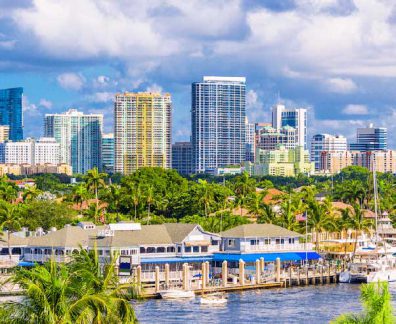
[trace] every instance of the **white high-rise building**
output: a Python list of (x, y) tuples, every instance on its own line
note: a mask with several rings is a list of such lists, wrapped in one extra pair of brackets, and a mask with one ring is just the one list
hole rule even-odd
[(240, 165), (245, 161), (246, 146), (245, 127), (246, 91), (246, 78), (242, 77), (231, 77), (205, 76), (202, 82), (196, 82), (192, 84), (192, 108), (191, 112), (192, 122), (192, 138), (194, 171), (198, 173), (207, 172), (213, 172), (215, 169), (232, 165)]
[(3, 143), (0, 143), (0, 163), (7, 164), (27, 164), (31, 165), (46, 164), (52, 164), (56, 165), (60, 163), (60, 146), (54, 138), (40, 138), (39, 140), (29, 139), (22, 141), (15, 142), (11, 141), (7, 141)]
[(172, 164), (171, 155), (171, 140), (172, 108), (171, 95), (168, 93), (163, 94), (157, 93), (127, 93), (116, 94), (114, 106), (114, 143), (115, 161), (114, 165), (115, 171), (125, 174), (129, 174), (142, 167), (154, 167), (171, 168)]
[(292, 127), (296, 129), (296, 146), (301, 146), (307, 149), (307, 109), (301, 108), (287, 108), (283, 105), (279, 104), (274, 106), (272, 110), (272, 127), (278, 130), (286, 126)]
[(317, 134), (312, 137), (311, 146), (311, 161), (315, 163), (315, 170), (317, 171), (322, 169), (321, 160), (322, 162), (321, 156), (323, 152), (345, 152), (347, 149), (347, 140), (344, 136), (340, 135)]
[(246, 146), (245, 161), (247, 161), (254, 162), (255, 156), (256, 141), (255, 128), (255, 124), (253, 123), (249, 123), (247, 116), (245, 119), (245, 140)]
[(103, 126), (103, 114), (85, 114), (74, 109), (71, 109), (63, 114), (46, 114), (44, 122), (44, 131), (46, 137), (54, 137), (60, 145), (60, 155), (61, 163), (65, 163), (71, 165), (74, 173), (85, 173), (89, 170), (95, 167), (102, 169), (101, 149)]

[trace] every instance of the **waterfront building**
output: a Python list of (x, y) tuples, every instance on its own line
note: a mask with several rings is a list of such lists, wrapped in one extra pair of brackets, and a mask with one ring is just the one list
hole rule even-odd
[(245, 156), (245, 161), (249, 161), (254, 162), (255, 156), (256, 143), (255, 134), (255, 124), (253, 123), (249, 123), (247, 116), (245, 119), (245, 145), (246, 149)]
[(245, 99), (246, 87), (246, 79), (243, 77), (230, 77), (204, 76), (202, 82), (196, 82), (192, 84), (192, 108), (191, 112), (192, 124), (192, 137), (194, 172), (199, 173), (210, 172), (216, 168), (234, 165), (240, 165), (244, 162), (246, 149), (245, 120), (246, 98)]
[(114, 125), (115, 147), (115, 172), (129, 174), (142, 167), (153, 167), (172, 168), (171, 152), (172, 103), (170, 94), (150, 93), (145, 92), (139, 93), (131, 93), (127, 92), (122, 94), (116, 94), (114, 106)]
[(309, 159), (309, 152), (300, 146), (293, 149), (286, 149), (283, 145), (274, 150), (268, 150), (256, 149), (256, 160), (254, 164), (246, 164), (246, 168), (251, 175), (260, 176), (266, 175), (279, 176), (287, 176), (294, 177), (301, 173), (304, 174), (312, 174), (314, 171), (314, 164)]
[(307, 149), (307, 109), (301, 108), (286, 108), (284, 105), (278, 104), (272, 108), (272, 127), (278, 130), (282, 127), (287, 126), (292, 127), (296, 129), (296, 141), (298, 146), (301, 146)]
[(23, 139), (23, 110), (22, 106), (23, 88), (19, 87), (18, 88), (0, 89), (0, 125), (9, 125), (9, 139), (14, 141), (18, 141)]
[(2, 143), (8, 140), (9, 140), (9, 129), (10, 129), (9, 125), (0, 125), (0, 143)]
[(297, 146), (297, 133), (295, 128), (288, 126), (284, 126), (279, 129), (276, 129), (270, 126), (265, 126), (260, 128), (257, 132), (257, 139), (256, 148), (264, 150), (274, 150), (281, 145), (288, 149), (293, 149)]
[(72, 165), (73, 172), (83, 174), (95, 167), (102, 169), (101, 146), (102, 144), (103, 114), (85, 114), (74, 109), (71, 109), (62, 114), (46, 114), (44, 122), (44, 131), (46, 137), (54, 137), (60, 145), (60, 157), (61, 163)]
[(321, 158), (322, 152), (345, 152), (347, 149), (347, 140), (344, 136), (340, 135), (317, 134), (312, 137), (311, 144), (311, 161), (315, 163), (315, 170), (318, 171), (322, 169), (321, 162)]
[(348, 146), (350, 150), (359, 151), (364, 151), (387, 150), (387, 128), (381, 127), (373, 127), (373, 124), (369, 124), (369, 126), (364, 128), (357, 128), (357, 143), (352, 143)]
[(177, 142), (172, 145), (172, 168), (176, 170), (183, 175), (188, 175), (193, 173), (192, 147), (191, 142)]
[(113, 132), (108, 134), (103, 134), (102, 139), (102, 147), (101, 145), (102, 153), (102, 171), (106, 172), (106, 173), (110, 174), (114, 173), (114, 136)]

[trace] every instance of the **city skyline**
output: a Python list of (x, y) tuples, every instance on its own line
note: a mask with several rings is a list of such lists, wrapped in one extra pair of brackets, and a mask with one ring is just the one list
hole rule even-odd
[[(174, 142), (188, 140), (190, 133), (190, 84), (205, 75), (242, 76), (247, 77), (247, 114), (250, 122), (270, 122), (270, 108), (280, 100), (289, 107), (308, 107), (308, 138), (317, 133), (343, 134), (351, 141), (355, 136), (354, 130), (372, 122), (378, 127), (387, 127), (390, 134), (395, 133), (395, 94), (392, 80), (395, 76), (393, 50), (396, 45), (392, 36), (395, 29), (391, 2), (365, 1), (265, 1), (234, 1), (216, 3), (209, 6), (203, 2), (184, 3), (175, 1), (152, 3), (138, 2), (140, 13), (136, 16), (120, 2), (113, 3), (112, 14), (101, 1), (68, 1), (62, 5), (45, 1), (21, 1), (16, 4), (7, 0), (1, 3), (5, 9), (0, 18), (1, 35), (0, 40), (0, 88), (24, 87), (25, 137), (43, 135), (40, 126), (44, 113), (58, 113), (74, 107), (86, 113), (104, 113), (106, 122), (105, 131), (112, 132), (112, 100), (114, 93), (125, 91), (163, 90), (172, 94), (175, 119), (173, 137)], [(56, 13), (65, 18), (55, 21), (46, 18)], [(216, 17), (216, 25), (205, 24), (209, 17)], [(104, 20), (108, 21), (105, 34), (100, 23)], [(395, 148), (395, 140), (390, 136), (388, 145)], [(92, 19), (85, 21), (83, 13), (88, 11)], [(102, 38), (93, 37), (93, 32), (103, 34)], [(73, 25), (66, 16), (74, 17)], [(284, 19), (291, 22), (283, 25)], [(383, 119), (384, 114), (391, 118)], [(63, 11), (70, 14), (62, 16)], [(178, 32), (182, 26), (183, 33)]]

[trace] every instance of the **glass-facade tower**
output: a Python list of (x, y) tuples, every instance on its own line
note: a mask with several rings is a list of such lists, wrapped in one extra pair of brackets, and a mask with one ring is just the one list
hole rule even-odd
[(246, 79), (243, 77), (210, 77), (205, 76), (202, 82), (196, 82), (192, 84), (192, 138), (194, 171), (197, 173), (212, 171), (217, 168), (233, 165), (241, 165), (245, 158), (245, 137)]
[(23, 139), (23, 123), (22, 106), (23, 88), (19, 87), (18, 88), (0, 89), (0, 125), (9, 125), (9, 139), (14, 141), (18, 141)]

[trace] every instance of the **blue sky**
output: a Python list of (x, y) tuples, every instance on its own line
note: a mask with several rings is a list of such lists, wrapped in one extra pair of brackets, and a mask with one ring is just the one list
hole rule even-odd
[(389, 144), (396, 148), (396, 104), (396, 0), (264, 0), (260, 1), (214, 0), (150, 0), (0, 0), (0, 88), (23, 86), (25, 95), (24, 109), (25, 136), (41, 136), (43, 115), (49, 112), (61, 112), (73, 107), (89, 112), (99, 112), (105, 114), (105, 131), (112, 131), (112, 101), (114, 92), (156, 90), (172, 93), (174, 107), (174, 141), (188, 139), (190, 134), (190, 91), (192, 82), (200, 80), (205, 75), (247, 76), (247, 113), (251, 121), (264, 122), (270, 120), (270, 108), (278, 99), (290, 106), (301, 106), (309, 108), (309, 135), (319, 132), (343, 134), (353, 141), (356, 128), (372, 122), (376, 125), (389, 127)]

